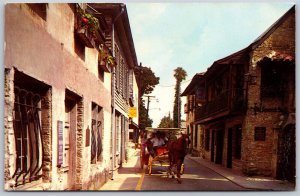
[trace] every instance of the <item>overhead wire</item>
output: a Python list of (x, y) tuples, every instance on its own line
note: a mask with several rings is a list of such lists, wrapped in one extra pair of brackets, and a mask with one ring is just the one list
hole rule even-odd
[[(175, 87), (176, 85), (177, 84), (173, 85), (158, 85), (160, 84), (156, 85), (156, 86), (161, 87)], [(188, 79), (190, 80), (186, 80), (182, 82), (181, 83), (181, 84), (186, 83), (191, 81), (193, 79)]]

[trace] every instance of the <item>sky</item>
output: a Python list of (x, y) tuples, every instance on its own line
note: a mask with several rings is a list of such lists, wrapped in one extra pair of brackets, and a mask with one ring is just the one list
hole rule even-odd
[[(193, 2), (185, 3), (181, 2), (163, 3), (140, 3), (128, 2), (126, 5), (136, 52), (138, 60), (143, 66), (150, 67), (157, 77), (160, 77), (160, 82), (151, 94), (156, 97), (151, 99), (149, 109), (149, 115), (153, 122), (152, 127), (157, 127), (163, 117), (173, 112), (175, 86), (174, 69), (181, 67), (187, 72), (187, 76), (186, 80), (182, 82), (181, 89), (182, 93), (196, 73), (204, 72), (211, 66), (214, 61), (223, 58), (248, 46), (294, 5), (290, 3), (241, 3), (237, 2), (233, 3), (228, 3), (216, 2), (212, 3), (204, 2)], [(186, 97), (182, 97), (181, 116), (185, 121), (184, 108), (184, 104), (186, 101)]]

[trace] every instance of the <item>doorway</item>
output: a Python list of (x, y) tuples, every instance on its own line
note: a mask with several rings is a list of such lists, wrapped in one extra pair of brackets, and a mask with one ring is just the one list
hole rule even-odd
[(232, 128), (229, 128), (228, 131), (227, 147), (227, 168), (232, 168)]
[(279, 134), (279, 138), (281, 138), (277, 141), (279, 142), (278, 147), (278, 156), (277, 171), (277, 175), (276, 173), (277, 178), (283, 180), (287, 180), (291, 182), (295, 182), (296, 168), (295, 162), (296, 164), (295, 155), (296, 157), (295, 150), (296, 146), (295, 129), (295, 125), (293, 124), (288, 124)]
[(215, 141), (215, 130), (212, 130), (212, 135), (211, 139), (212, 137), (211, 144), (211, 160), (213, 163), (215, 159), (214, 158)]
[(215, 163), (218, 164), (222, 164), (223, 156), (223, 146), (224, 130), (222, 129), (218, 130), (217, 129), (216, 136), (216, 158)]

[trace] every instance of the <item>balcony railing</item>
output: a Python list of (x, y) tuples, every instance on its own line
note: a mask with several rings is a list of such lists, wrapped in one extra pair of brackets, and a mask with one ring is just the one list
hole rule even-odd
[(227, 110), (225, 109), (229, 109), (229, 101), (228, 103), (229, 95), (229, 91), (225, 91), (227, 92), (221, 94), (217, 96), (217, 98), (212, 101), (207, 103), (200, 107), (197, 107), (196, 109), (195, 116), (195, 120), (200, 120), (211, 116), (215, 114)]
[(244, 112), (246, 107), (246, 101), (243, 95), (243, 89), (239, 89), (238, 93), (233, 97), (231, 97), (231, 91), (227, 91), (217, 96), (214, 100), (207, 103), (200, 107), (196, 107), (195, 114), (195, 120), (197, 121), (202, 120), (206, 118), (215, 116), (221, 112), (228, 111), (232, 113), (237, 113)]

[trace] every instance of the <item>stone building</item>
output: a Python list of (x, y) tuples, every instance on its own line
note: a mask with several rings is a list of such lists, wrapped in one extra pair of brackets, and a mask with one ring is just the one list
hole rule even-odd
[[(295, 107), (296, 103), (295, 96), (295, 7), (293, 7), (285, 14), (264, 33), (246, 48), (222, 59), (215, 61), (211, 67), (206, 71), (203, 78), (196, 83), (191, 83), (187, 88), (183, 95), (189, 99), (196, 97), (192, 102), (192, 107), (187, 118), (195, 131), (194, 137), (198, 137), (197, 142), (200, 146), (195, 148), (200, 156), (222, 166), (243, 171), (246, 175), (259, 175), (270, 176), (280, 179), (295, 180)], [(205, 89), (204, 101), (197, 101), (197, 90), (192, 91), (188, 88)], [(195, 118), (190, 120), (190, 115)]]
[[(111, 23), (117, 15), (109, 14), (95, 10), (92, 5), (84, 4), (65, 4), (43, 3), (41, 4), (6, 4), (5, 9), (5, 114), (4, 118), (5, 134), (5, 155), (4, 174), (6, 190), (94, 190), (101, 187), (112, 175), (114, 170), (112, 162), (117, 153), (112, 153), (113, 145), (112, 141), (117, 141), (124, 144), (125, 140), (120, 136), (120, 131), (116, 131), (118, 140), (111, 140), (114, 132), (112, 118), (114, 107), (113, 92), (114, 70), (117, 70), (117, 83), (121, 76), (125, 87), (122, 91), (124, 106), (128, 105), (130, 97), (129, 88), (129, 79), (132, 75), (132, 69), (137, 63), (125, 4), (116, 4), (108, 8), (114, 13), (124, 10), (115, 26)], [(128, 126), (125, 115), (126, 106), (119, 115), (124, 119), (119, 119), (116, 127), (122, 127), (122, 131), (127, 132)], [(119, 43), (119, 50), (122, 54), (114, 52), (112, 47), (115, 43)], [(118, 38), (111, 39), (113, 33), (118, 34)], [(123, 144), (123, 153), (125, 148)]]

